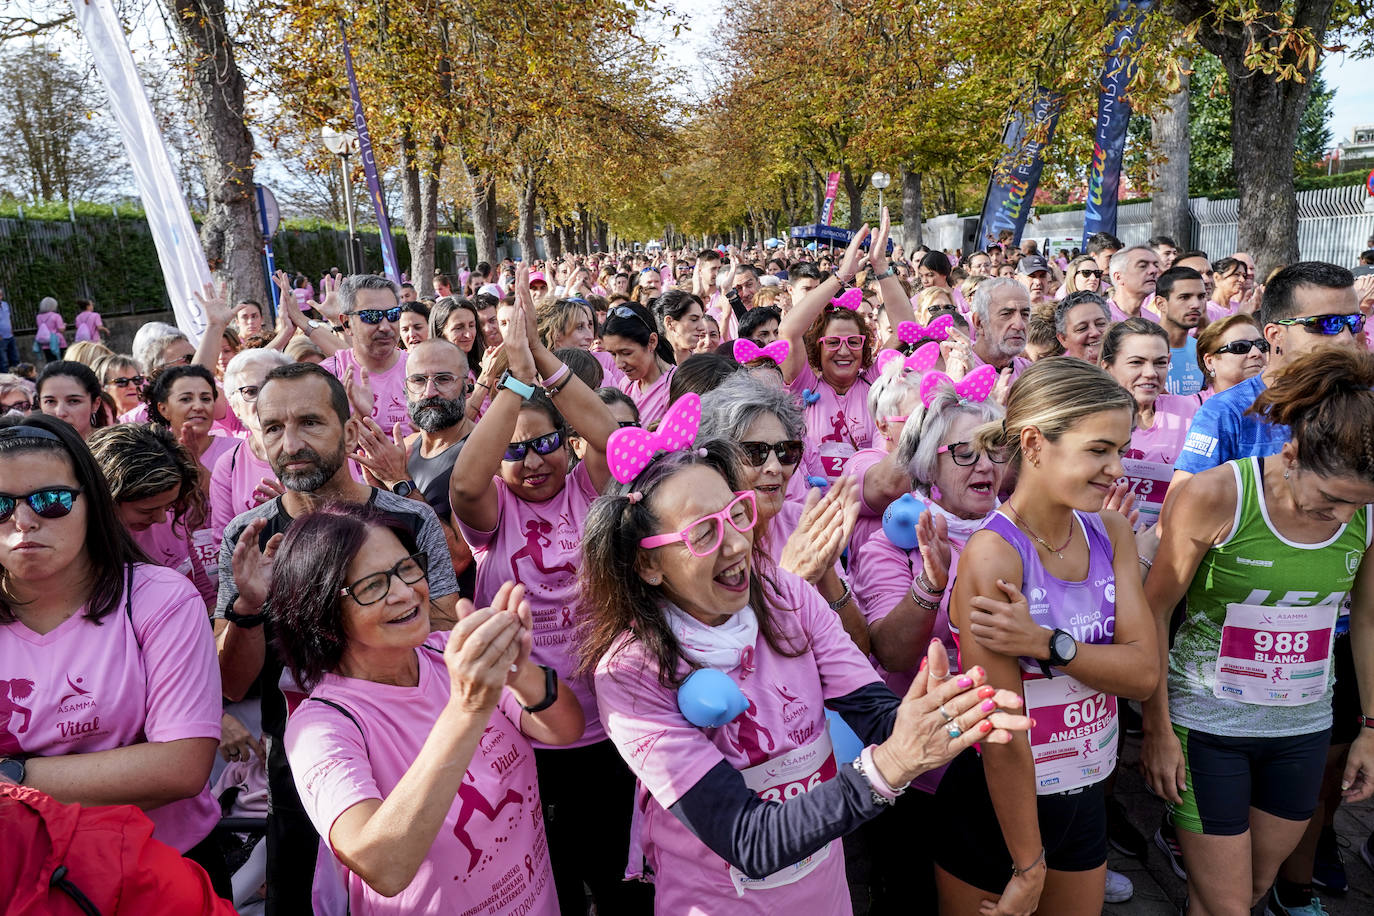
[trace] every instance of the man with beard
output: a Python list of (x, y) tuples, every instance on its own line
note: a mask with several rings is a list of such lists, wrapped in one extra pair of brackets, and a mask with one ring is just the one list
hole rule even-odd
[(272, 739), (267, 765), (270, 806), (267, 829), (268, 915), (311, 912), (311, 892), (318, 837), (302, 807), (286, 759), (283, 742), (287, 705), (280, 683), (284, 667), (276, 652), (267, 649), (273, 625), (262, 607), (247, 607), (234, 577), (268, 576), (280, 538), (294, 519), (329, 502), (367, 505), (395, 526), (406, 528), (429, 558), (428, 581), (437, 629), (452, 625), (458, 590), (443, 530), (429, 505), (356, 482), (349, 473), (347, 458), (359, 441), (359, 421), (351, 416), (345, 387), (329, 372), (311, 363), (296, 363), (271, 370), (258, 392), (257, 409), (262, 442), (270, 465), (285, 488), (283, 495), (235, 517), (225, 529), (215, 616), (224, 696), (233, 702), (243, 699), (256, 684), (262, 695), (262, 728)]
[(352, 348), (338, 350), (321, 364), (338, 379), (354, 388), (355, 403), (365, 402), (367, 396), (357, 397), (358, 392), (367, 391), (372, 395), (371, 416), (386, 430), (398, 422), (409, 428), (405, 397), (406, 351), (399, 349), (400, 296), (397, 286), (387, 278), (374, 275), (349, 275), (340, 283), (336, 296), (328, 296), (322, 306), (327, 315), (338, 312), (352, 336)]
[(1198, 328), (1203, 319), (1207, 296), (1201, 274), (1188, 267), (1175, 267), (1165, 271), (1157, 278), (1154, 305), (1159, 309), (1162, 326), (1168, 335), (1171, 356), (1166, 385), (1167, 393), (1177, 395), (1189, 395), (1199, 393), (1207, 380), (1198, 359), (1196, 339), (1189, 334)]
[(1000, 373), (1010, 368), (1012, 381), (1031, 363), (1024, 355), (1031, 310), (1030, 295), (1024, 285), (1011, 278), (997, 278), (981, 282), (974, 294), (969, 319), (974, 336), (971, 351), (974, 364), (971, 368), (986, 364), (994, 366)]

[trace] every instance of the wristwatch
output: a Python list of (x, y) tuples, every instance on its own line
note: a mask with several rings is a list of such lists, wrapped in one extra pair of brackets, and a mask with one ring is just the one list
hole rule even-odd
[(236, 626), (246, 629), (255, 628), (263, 624), (267, 616), (264, 612), (253, 614), (238, 614), (233, 609), (233, 605), (239, 598), (236, 594), (224, 612), (224, 619)]
[(26, 765), (23, 759), (11, 757), (0, 759), (0, 774), (18, 785), (23, 785), (26, 775)]
[(409, 480), (402, 480), (391, 486), (391, 492), (400, 497), (408, 497), (416, 488), (415, 484)]
[(545, 684), (546, 694), (542, 701), (532, 706), (521, 706), (525, 711), (534, 714), (549, 708), (558, 699), (558, 677), (554, 668), (547, 666), (541, 666), (545, 673)]
[(1073, 661), (1076, 656), (1077, 648), (1077, 643), (1073, 635), (1065, 630), (1057, 628), (1052, 631), (1049, 643), (1049, 666), (1062, 668)]
[(312, 331), (322, 329), (333, 329), (329, 322), (316, 319), (307, 319), (307, 327)]
[(529, 400), (537, 389), (532, 385), (521, 381), (515, 377), (507, 370), (502, 375), (498, 383), (497, 388), (506, 388), (517, 394), (524, 399)]

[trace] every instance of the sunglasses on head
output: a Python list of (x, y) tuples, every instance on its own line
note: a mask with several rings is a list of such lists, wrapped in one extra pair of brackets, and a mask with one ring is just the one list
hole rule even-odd
[(25, 501), (36, 515), (46, 519), (54, 519), (67, 516), (72, 510), (75, 498), (82, 490), (61, 486), (56, 486), (39, 489), (23, 495), (0, 494), (0, 523), (8, 522), (13, 516), (19, 501)]
[(377, 325), (384, 320), (393, 323), (399, 322), (403, 309), (399, 306), (387, 309), (360, 309), (346, 314), (357, 317), (364, 323), (370, 325)]
[(1353, 313), (1351, 314), (1330, 314), (1299, 318), (1279, 319), (1273, 323), (1288, 326), (1302, 326), (1308, 333), (1334, 337), (1347, 328), (1352, 335), (1359, 334), (1364, 328), (1366, 319), (1363, 314)]
[(106, 384), (111, 384), (122, 388), (131, 385), (138, 387), (142, 387), (146, 381), (146, 377), (142, 375), (138, 375), (131, 377), (118, 377), (107, 380)]
[(1214, 350), (1214, 354), (1247, 355), (1252, 348), (1257, 348), (1262, 353), (1268, 353), (1270, 347), (1267, 341), (1262, 338), (1258, 339), (1244, 339), (1231, 342)]
[(866, 339), (864, 335), (832, 335), (819, 337), (819, 343), (824, 350), (832, 352), (838, 351), (842, 345), (853, 351), (861, 350)]
[(537, 455), (546, 456), (558, 450), (563, 444), (561, 431), (556, 430), (548, 434), (522, 441), (510, 443), (506, 448), (503, 459), (508, 462), (519, 462), (524, 460), (528, 451), (532, 449)]
[(803, 451), (803, 444), (801, 440), (784, 440), (772, 443), (757, 441), (745, 441), (739, 443), (746, 457), (752, 466), (761, 467), (767, 462), (770, 452), (776, 455), (780, 463), (788, 466), (795, 465), (800, 461)]
[(656, 333), (656, 329), (650, 326), (648, 322), (637, 312), (628, 306), (621, 305), (610, 309), (609, 315), (621, 318), (637, 320), (652, 333)]

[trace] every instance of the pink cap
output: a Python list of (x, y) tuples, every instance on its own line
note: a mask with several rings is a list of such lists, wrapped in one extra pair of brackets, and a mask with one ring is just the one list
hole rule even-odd
[(532, 287), (536, 283), (542, 283), (546, 286), (548, 285), (544, 274), (539, 271), (532, 271), (529, 276), (529, 283)]

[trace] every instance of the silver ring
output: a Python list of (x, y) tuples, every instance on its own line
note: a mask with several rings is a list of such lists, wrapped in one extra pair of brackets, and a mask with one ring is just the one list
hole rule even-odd
[(960, 737), (962, 733), (962, 731), (956, 722), (951, 722), (947, 730), (947, 733), (951, 739), (956, 739)]
[(949, 722), (955, 717), (948, 713), (942, 703), (936, 710), (942, 715), (944, 722)]

